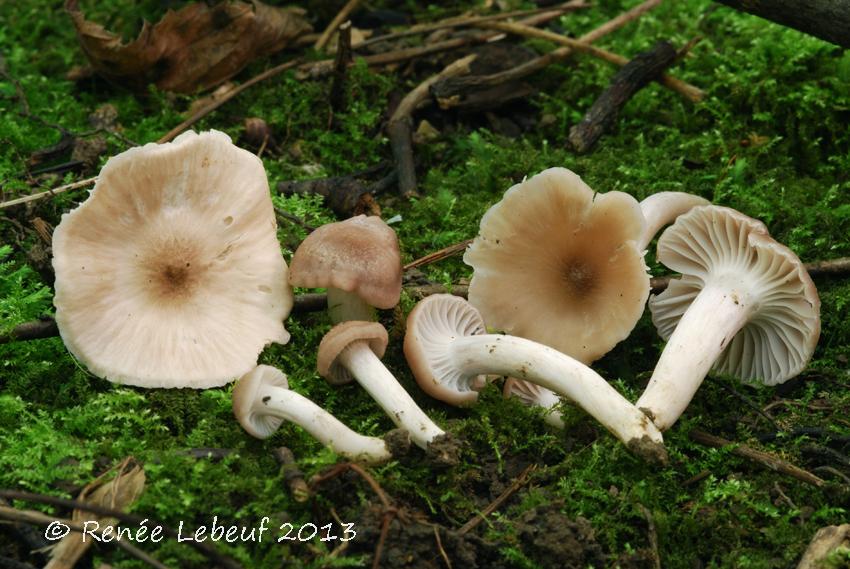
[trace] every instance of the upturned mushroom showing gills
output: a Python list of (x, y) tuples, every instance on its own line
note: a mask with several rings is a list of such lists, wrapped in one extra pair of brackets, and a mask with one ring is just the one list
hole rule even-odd
[(420, 301), (409, 315), (404, 343), (404, 353), (418, 383), (428, 393), (436, 398), (455, 404), (462, 400), (471, 405), (477, 398), (476, 387), (479, 374), (500, 374), (527, 380), (547, 388), (572, 401), (597, 420), (636, 454), (653, 463), (666, 463), (667, 457), (661, 434), (648, 418), (624, 398), (600, 376), (586, 365), (550, 347), (519, 337), (485, 333), (484, 322), (479, 312), (465, 300), (449, 295), (434, 295)]
[(339, 385), (355, 380), (366, 390), (397, 426), (409, 432), (413, 443), (425, 450), (438, 437), (445, 434), (418, 406), (412, 398), (380, 360), (388, 343), (388, 336), (385, 328), (377, 322), (349, 321), (337, 325), (328, 332), (320, 343), (317, 360), (319, 373), (331, 383)]
[(402, 284), (402, 267), (398, 240), (394, 231), (378, 217), (360, 215), (344, 221), (323, 225), (308, 235), (298, 248), (292, 258), (289, 279), (293, 286), (316, 288), (327, 288), (329, 313), (333, 323), (351, 320), (374, 320), (374, 308), (391, 309), (398, 303)]
[(351, 430), (332, 415), (308, 399), (290, 390), (286, 376), (278, 369), (265, 365), (260, 365), (237, 381), (232, 396), (234, 414), (244, 429), (255, 438), (265, 439), (275, 433), (283, 421), (289, 421), (303, 428), (318, 440), (338, 454), (348, 459), (373, 464), (386, 462), (393, 457), (385, 441), (379, 438), (362, 435)]
[(469, 302), (479, 310), (490, 327), (544, 344), (586, 363), (595, 361), (628, 336), (642, 314), (649, 294), (649, 278), (642, 251), (635, 245), (646, 227), (639, 203), (630, 195), (615, 191), (597, 194), (574, 173), (564, 168), (551, 168), (507, 190), (502, 200), (487, 211), (481, 220), (479, 234), (464, 255), (464, 261), (474, 268), (469, 288)]
[(66, 347), (95, 374), (114, 382), (147, 387), (181, 387), (204, 388), (220, 386), (251, 370), (264, 346), (271, 342), (286, 343), (290, 337), (283, 325), (294, 300), (287, 282), (287, 269), (276, 236), (276, 222), (263, 163), (256, 156), (233, 145), (226, 134), (212, 131), (199, 134), (187, 131), (170, 143), (139, 146), (111, 158), (101, 171), (91, 195), (82, 205), (64, 215), (53, 236), (56, 321)]
[(820, 332), (819, 300), (815, 286), (799, 259), (791, 250), (772, 239), (763, 224), (732, 209), (718, 206), (701, 206), (680, 217), (659, 239), (657, 257), (665, 266), (682, 273), (682, 278), (672, 281), (666, 290), (650, 300), (653, 322), (667, 342), (645, 391), (636, 405), (647, 413), (659, 429), (666, 430), (679, 418), (712, 366), (718, 372), (734, 375), (744, 380), (774, 385), (788, 380), (803, 369), (814, 351)]

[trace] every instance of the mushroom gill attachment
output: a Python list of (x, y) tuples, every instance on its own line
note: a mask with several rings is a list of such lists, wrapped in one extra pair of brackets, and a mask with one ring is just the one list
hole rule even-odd
[(485, 375), (469, 376), (454, 363), (449, 346), (454, 339), (461, 337), (486, 334), (486, 328), (480, 313), (467, 302), (462, 302), (450, 295), (433, 295), (425, 301), (420, 301), (409, 314), (403, 348), (406, 359), (419, 386), (432, 397), (455, 406), (467, 406), (476, 403), (479, 391), (487, 384)]
[(347, 320), (371, 320), (370, 307), (385, 309), (393, 308), (398, 302), (402, 285), (402, 266), (398, 239), (394, 231), (378, 217), (359, 215), (344, 221), (323, 225), (308, 235), (298, 248), (292, 258), (289, 279), (293, 286), (316, 288), (328, 288), (329, 308), (332, 318), (336, 322)]
[(785, 381), (802, 371), (813, 353), (820, 333), (820, 303), (815, 286), (800, 260), (791, 250), (772, 239), (763, 224), (732, 209), (718, 206), (703, 206), (692, 209), (664, 232), (659, 241), (657, 258), (668, 267), (682, 273), (682, 278), (672, 281), (666, 290), (650, 300), (653, 321), (662, 337), (668, 340), (646, 390), (637, 403), (662, 430), (669, 428), (680, 416), (710, 369), (735, 376), (746, 381), (774, 385)]
[(360, 321), (347, 321), (333, 327), (323, 338), (319, 346), (317, 358), (317, 369), (320, 375), (333, 385), (342, 385), (352, 382), (355, 378), (347, 368), (340, 363), (339, 358), (343, 351), (354, 343), (361, 342), (365, 343), (378, 359), (382, 358), (388, 344), (388, 335), (386, 330), (380, 323)]
[(629, 334), (642, 314), (649, 291), (649, 278), (643, 256), (636, 243), (643, 233), (645, 225), (639, 204), (631, 195), (614, 191), (598, 195), (574, 173), (564, 168), (551, 168), (507, 190), (502, 200), (487, 211), (481, 220), (479, 234), (464, 255), (464, 261), (474, 268), (469, 290), (469, 300), (482, 314), (488, 326), (550, 346), (585, 363), (598, 359)]
[(133, 148), (110, 159), (101, 171), (91, 195), (82, 205), (64, 215), (53, 236), (56, 320), (67, 349), (97, 375), (114, 382), (147, 387), (182, 387), (203, 388), (221, 386), (252, 369), (262, 348), (270, 342), (286, 343), (290, 337), (282, 325), (294, 302), (285, 265), (276, 236), (276, 223), (263, 163), (252, 154), (233, 145), (226, 134), (214, 131), (198, 134), (187, 131), (172, 142)]

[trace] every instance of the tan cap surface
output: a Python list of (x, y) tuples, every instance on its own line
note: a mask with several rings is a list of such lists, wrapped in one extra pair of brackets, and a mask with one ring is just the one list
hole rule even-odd
[(468, 299), (481, 313), (488, 326), (550, 346), (585, 363), (598, 359), (629, 334), (642, 314), (649, 291), (649, 278), (643, 256), (635, 244), (644, 231), (644, 220), (638, 201), (621, 191), (596, 194), (575, 173), (563, 168), (551, 168), (509, 189), (501, 201), (490, 208), (481, 219), (479, 235), (464, 255), (464, 261), (474, 268)]
[(402, 282), (402, 267), (398, 240), (394, 231), (378, 217), (360, 215), (344, 221), (323, 225), (308, 235), (295, 252), (291, 261), (290, 282), (293, 286), (316, 288), (331, 287), (355, 293), (372, 306), (383, 309), (393, 308), (399, 301)]
[(317, 358), (317, 368), (320, 375), (327, 379), (329, 383), (336, 385), (348, 383), (354, 380), (350, 373), (336, 361), (341, 352), (355, 342), (366, 342), (378, 358), (382, 358), (388, 343), (388, 335), (386, 330), (380, 323), (360, 321), (346, 321), (335, 326), (325, 335), (320, 343)]
[(204, 388), (222, 385), (254, 368), (259, 353), (270, 342), (286, 343), (290, 337), (282, 325), (294, 302), (287, 280), (287, 270), (276, 236), (276, 223), (263, 163), (252, 154), (233, 145), (227, 135), (212, 131), (200, 134), (186, 132), (170, 143), (133, 148), (107, 161), (88, 200), (63, 217), (53, 236), (56, 321), (67, 348), (95, 374), (115, 382), (148, 387), (183, 387)]
[(764, 224), (730, 208), (715, 206), (696, 207), (680, 218), (659, 238), (657, 259), (664, 264), (684, 275), (679, 279), (673, 280), (664, 292), (649, 299), (653, 321), (664, 340), (669, 338), (680, 319), (700, 290), (717, 275), (736, 274), (746, 281), (758, 307), (753, 317), (735, 336), (715, 364), (714, 369), (750, 381), (758, 380), (770, 385), (781, 383), (802, 371), (813, 353), (820, 334), (820, 301), (815, 286), (800, 260), (793, 252), (770, 237)]

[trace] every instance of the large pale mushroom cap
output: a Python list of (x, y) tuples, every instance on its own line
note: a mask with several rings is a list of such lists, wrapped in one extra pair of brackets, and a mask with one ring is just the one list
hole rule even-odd
[(720, 279), (738, 284), (735, 288), (747, 292), (748, 302), (756, 304), (755, 313), (750, 320), (734, 337), (713, 366), (716, 371), (733, 375), (744, 380), (759, 380), (768, 385), (781, 383), (801, 372), (814, 352), (820, 333), (820, 302), (816, 288), (804, 266), (793, 252), (770, 237), (765, 225), (732, 209), (718, 206), (701, 206), (680, 217), (659, 239), (657, 257), (660, 262), (683, 275), (680, 279), (672, 280), (666, 290), (649, 300), (653, 321), (662, 337), (668, 340), (682, 316), (698, 293), (710, 282)]
[(398, 239), (394, 231), (378, 217), (359, 215), (341, 222), (326, 224), (316, 229), (300, 244), (291, 261), (290, 278), (291, 285), (313, 288), (331, 287), (355, 293), (371, 306), (383, 309), (393, 308), (399, 301), (402, 283), (402, 268)]
[(251, 370), (264, 346), (271, 342), (286, 343), (290, 337), (282, 325), (294, 302), (287, 280), (287, 269), (276, 238), (276, 223), (263, 164), (256, 156), (233, 145), (226, 134), (212, 131), (199, 134), (188, 131), (167, 144), (148, 144), (113, 157), (106, 163), (88, 200), (63, 217), (53, 236), (56, 321), (67, 348), (95, 374), (114, 382), (149, 387), (182, 387), (203, 388), (220, 386)]
[(509, 189), (501, 201), (490, 208), (481, 219), (479, 235), (464, 255), (464, 261), (474, 268), (468, 299), (481, 313), (488, 326), (545, 344), (586, 363), (598, 359), (629, 334), (642, 314), (649, 291), (649, 278), (642, 254), (635, 245), (644, 228), (644, 221), (639, 204), (633, 197), (620, 191), (597, 194), (574, 173), (564, 168), (551, 168)]

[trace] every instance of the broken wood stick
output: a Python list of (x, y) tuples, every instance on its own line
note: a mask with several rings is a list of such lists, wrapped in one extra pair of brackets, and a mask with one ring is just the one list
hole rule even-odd
[(334, 18), (323, 32), (314, 45), (314, 49), (321, 51), (326, 46), (333, 34), (348, 18), (351, 13), (358, 7), (362, 0), (349, 0)]
[[(787, 475), (807, 484), (820, 488), (826, 486), (827, 482), (819, 477), (803, 469), (769, 453), (738, 443), (730, 452), (734, 455), (751, 460), (779, 473)], [(692, 429), (689, 434), (691, 440), (703, 445), (715, 448), (719, 448), (737, 444), (732, 441), (713, 435), (699, 429)]]
[(613, 76), (609, 85), (596, 100), (578, 124), (571, 126), (568, 138), (569, 145), (578, 153), (582, 154), (592, 148), (602, 135), (612, 127), (620, 111), (634, 94), (658, 76), (676, 60), (677, 50), (668, 41), (662, 41), (655, 44), (650, 50), (640, 53)]
[(387, 127), (387, 132), (395, 160), (398, 177), (399, 192), (402, 197), (407, 198), (417, 195), (415, 166), (412, 145), (412, 136), (413, 128), (412, 115), (419, 105), (429, 97), (431, 85), (443, 79), (469, 73), (471, 64), (477, 56), (473, 54), (452, 62), (441, 71), (422, 82), (404, 97), (389, 120)]
[(273, 450), (273, 455), (278, 463), (281, 467), (281, 472), (291, 494), (296, 502), (303, 503), (309, 498), (311, 493), (308, 485), (304, 478), (304, 474), (300, 469), (291, 450), (287, 447), (279, 447)]
[[(481, 28), (499, 30), (524, 37), (545, 39), (554, 43), (569, 47), (621, 67), (629, 63), (628, 59), (620, 55), (595, 46), (583, 41), (546, 30), (518, 23), (506, 22), (485, 22), (476, 26)], [(697, 103), (704, 99), (706, 93), (697, 87), (669, 75), (662, 73), (657, 80), (660, 84), (684, 97), (691, 102)]]
[(348, 69), (352, 60), (351, 32), (352, 22), (348, 21), (339, 26), (338, 37), (338, 43), (332, 82), (329, 97), (331, 122), (334, 114), (345, 112), (347, 104)]
[(355, 175), (350, 175), (299, 181), (288, 181), (280, 182), (277, 187), (278, 192), (284, 195), (305, 194), (314, 194), (321, 195), (325, 200), (326, 205), (332, 209), (336, 215), (342, 218), (346, 218), (369, 211), (366, 195), (378, 193), (391, 186), (397, 179), (396, 171), (394, 170), (373, 184), (365, 184)]
[(811, 0), (804, 2), (792, 0), (716, 0), (737, 10), (746, 12), (819, 38), (846, 48), (850, 46), (850, 0)]
[[(542, 69), (556, 62), (564, 60), (574, 52), (573, 47), (563, 46), (528, 62), (504, 71), (485, 76), (476, 76), (451, 78), (440, 81), (433, 86), (432, 93), (441, 101), (441, 105), (445, 108), (452, 106), (452, 101), (461, 101), (466, 94), (477, 89), (493, 87), (508, 82), (523, 78)], [(647, 0), (580, 37), (577, 41), (588, 44), (620, 28), (626, 24), (637, 19), (642, 15), (660, 4), (662, 0)]]

